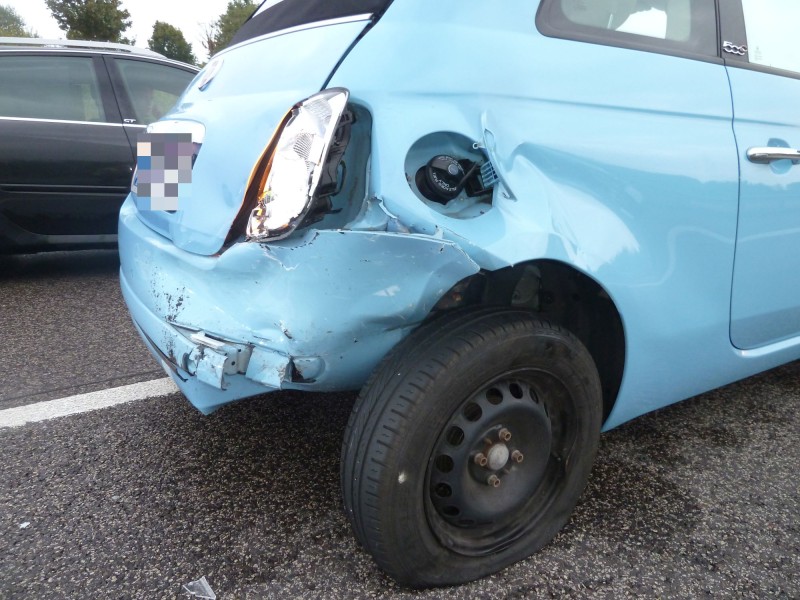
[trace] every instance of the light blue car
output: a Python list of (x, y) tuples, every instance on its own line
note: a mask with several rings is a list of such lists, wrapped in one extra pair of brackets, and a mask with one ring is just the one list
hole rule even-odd
[(800, 357), (800, 61), (796, 32), (800, 9), (797, 0), (436, 0), (273, 0), (264, 3), (238, 33), (232, 46), (212, 59), (165, 118), (149, 127), (150, 140), (140, 145), (139, 172), (120, 216), (121, 285), (132, 316), (147, 345), (191, 402), (204, 414), (235, 400), (276, 390), (334, 391), (362, 388), (342, 445), (342, 489), (346, 511), (359, 540), (391, 576), (409, 586), (450, 585), (485, 576), (529, 555), (547, 543), (566, 522), (589, 477), (600, 432), (647, 412)]

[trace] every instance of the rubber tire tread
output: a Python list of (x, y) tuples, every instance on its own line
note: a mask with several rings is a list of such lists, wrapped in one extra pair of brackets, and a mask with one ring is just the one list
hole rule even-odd
[[(393, 348), (375, 368), (363, 386), (351, 412), (343, 438), (340, 466), (340, 476), (345, 513), (350, 523), (358, 542), (369, 551), (370, 545), (362, 519), (356, 516), (354, 508), (354, 500), (360, 497), (361, 477), (355, 477), (357, 461), (349, 459), (353, 454), (371, 439), (367, 433), (368, 426), (370, 432), (374, 429), (380, 416), (386, 408), (376, 397), (379, 394), (386, 397), (391, 397), (395, 389), (403, 384), (403, 378), (396, 375), (403, 364), (408, 361), (407, 350), (426, 346), (433, 340), (441, 338), (444, 333), (461, 323), (465, 323), (485, 315), (498, 313), (498, 307), (483, 307), (478, 309), (470, 309), (455, 311), (438, 318), (417, 329)], [(394, 386), (390, 385), (395, 378)]]
[[(431, 581), (423, 575), (419, 577), (397, 568), (397, 549), (387, 548), (381, 543), (380, 523), (376, 513), (381, 498), (370, 488), (377, 488), (386, 466), (376, 454), (395, 450), (392, 444), (402, 433), (402, 421), (410, 422), (409, 415), (420, 401), (426, 401), (424, 386), (415, 384), (413, 378), (423, 377), (433, 380), (448, 368), (448, 362), (458, 358), (459, 349), (475, 349), (480, 342), (480, 330), (487, 327), (496, 334), (505, 328), (533, 328), (545, 333), (549, 332), (570, 340), (570, 344), (583, 348), (577, 338), (563, 328), (538, 318), (526, 311), (495, 307), (454, 311), (419, 328), (394, 348), (378, 365), (365, 384), (353, 408), (343, 440), (341, 460), (341, 484), (345, 511), (357, 539), (373, 556), (378, 564), (399, 582), (414, 586), (438, 585), (465, 581), (475, 576), (444, 575), (442, 581)], [(598, 406), (592, 419), (599, 435), (601, 409), (600, 404), (599, 377), (588, 353), (584, 349), (580, 359), (593, 381)], [(386, 424), (393, 419), (401, 425), (395, 428)], [(516, 556), (510, 563), (525, 556)], [(408, 393), (409, 386), (417, 391)]]

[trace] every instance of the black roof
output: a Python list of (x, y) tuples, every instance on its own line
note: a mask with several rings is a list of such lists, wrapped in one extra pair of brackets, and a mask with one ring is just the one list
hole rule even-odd
[(284, 0), (259, 13), (258, 11), (241, 27), (232, 40), (232, 45), (257, 37), (305, 24), (365, 14), (379, 16), (391, 5), (392, 0)]

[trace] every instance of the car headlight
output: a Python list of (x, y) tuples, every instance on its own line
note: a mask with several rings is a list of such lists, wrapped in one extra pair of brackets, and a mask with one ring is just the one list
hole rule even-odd
[(331, 143), (339, 121), (346, 108), (349, 92), (343, 88), (330, 88), (296, 104), (286, 116), (276, 135), (254, 170), (245, 201), (256, 202), (256, 206), (250, 213), (246, 229), (247, 240), (256, 242), (281, 239), (291, 234), (301, 223), (311, 208)]

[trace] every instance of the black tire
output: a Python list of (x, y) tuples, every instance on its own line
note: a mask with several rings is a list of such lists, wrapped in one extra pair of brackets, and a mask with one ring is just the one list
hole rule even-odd
[(480, 578), (524, 558), (548, 543), (567, 521), (587, 481), (596, 452), (602, 416), (601, 390), (597, 370), (586, 348), (571, 334), (524, 311), (494, 308), (454, 313), (422, 326), (392, 350), (366, 382), (351, 415), (343, 442), (341, 474), (345, 509), (359, 542), (372, 554), (379, 566), (403, 585), (418, 587), (458, 584)]

